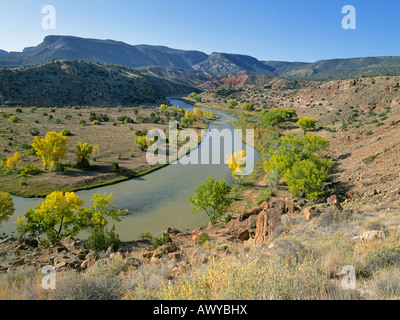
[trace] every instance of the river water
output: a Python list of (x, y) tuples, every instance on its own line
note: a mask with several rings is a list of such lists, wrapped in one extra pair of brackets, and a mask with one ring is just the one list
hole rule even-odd
[[(197, 149), (193, 150), (187, 157), (196, 158), (206, 153), (211, 154), (212, 161), (208, 161), (212, 163), (219, 162), (219, 164), (183, 164), (178, 161), (150, 174), (119, 183), (90, 190), (75, 192), (87, 205), (91, 204), (90, 199), (94, 193), (113, 193), (113, 204), (119, 208), (128, 209), (130, 214), (124, 217), (121, 222), (115, 224), (116, 230), (122, 241), (129, 241), (138, 239), (142, 231), (150, 231), (153, 236), (160, 236), (166, 227), (174, 227), (182, 231), (190, 231), (202, 225), (206, 225), (208, 220), (204, 212), (192, 213), (188, 199), (192, 197), (199, 184), (209, 177), (226, 180), (229, 185), (233, 184), (234, 180), (228, 167), (224, 162), (226, 155), (231, 154), (232, 150), (228, 150), (220, 147), (211, 139), (215, 129), (220, 131), (226, 129), (233, 133), (233, 151), (239, 151), (247, 148), (247, 163), (253, 163), (258, 157), (257, 152), (248, 145), (243, 144), (238, 134), (231, 126), (231, 122), (236, 120), (235, 116), (219, 110), (209, 110), (221, 117), (212, 122), (206, 135)], [(25, 214), (29, 208), (34, 209), (44, 199), (29, 199), (18, 197), (13, 197), (16, 212), (7, 223), (3, 223), (0, 229), (0, 233), (13, 234), (16, 230), (15, 219)], [(193, 107), (179, 100), (169, 99), (171, 104), (179, 106), (183, 109), (192, 111)], [(79, 238), (85, 238), (86, 234), (82, 233)]]

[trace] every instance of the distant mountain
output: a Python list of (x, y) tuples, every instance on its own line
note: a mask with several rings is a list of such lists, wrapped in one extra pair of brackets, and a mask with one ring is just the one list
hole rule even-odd
[(74, 59), (95, 62), (118, 64), (133, 67), (156, 65), (190, 69), (192, 65), (196, 64), (208, 58), (208, 56), (204, 53), (197, 51), (188, 51), (171, 49), (166, 47), (142, 45), (134, 46), (121, 42), (110, 40), (87, 39), (69, 36), (47, 36), (42, 43), (35, 47), (25, 49), (22, 53), (10, 53), (0, 59), (0, 66), (22, 66), (33, 65), (47, 62), (56, 59)]
[(205, 71), (211, 74), (221, 76), (232, 76), (244, 71), (251, 73), (265, 75), (274, 76), (274, 69), (267, 65), (261, 62), (255, 58), (250, 56), (234, 54), (218, 53), (212, 53), (208, 58), (208, 59), (193, 66), (192, 65), (192, 69)]
[(375, 57), (357, 58), (343, 59), (321, 60), (314, 63), (305, 63), (297, 62), (293, 63), (270, 61), (263, 62), (264, 64), (274, 69), (274, 73), (282, 77), (288, 77), (307, 78), (323, 80), (328, 80), (341, 79), (364, 76), (370, 76), (390, 74), (400, 74), (400, 57), (392, 57)]
[(163, 46), (137, 45), (132, 45), (112, 40), (87, 39), (69, 36), (47, 36), (42, 43), (34, 47), (25, 48), (23, 52), (6, 52), (0, 51), (0, 67), (11, 67), (30, 66), (47, 62), (57, 59), (68, 59), (122, 65), (135, 68), (140, 68), (145, 73), (183, 83), (191, 85), (198, 85), (206, 82), (220, 80), (211, 78), (228, 78), (253, 74), (271, 77), (305, 78), (317, 80), (327, 80), (390, 74), (400, 74), (400, 57), (377, 57), (342, 59), (323, 60), (313, 63), (274, 61), (260, 61), (253, 57), (245, 55), (222, 53), (213, 53), (209, 55), (199, 51), (191, 51), (174, 49)]
[(204, 83), (210, 81), (216, 81), (215, 77), (214, 77), (207, 73), (203, 71), (199, 71), (188, 69), (181, 69), (169, 67), (157, 66), (147, 66), (138, 68), (135, 69), (141, 72), (141, 73), (156, 77), (163, 78), (176, 82), (193, 86), (199, 86)]
[(192, 93), (190, 92), (201, 92), (194, 87), (143, 74), (135, 69), (129, 67), (74, 60), (54, 60), (54, 61), (30, 67), (12, 68), (5, 68), (0, 70), (0, 105), (47, 106), (74, 106), (78, 105), (101, 106), (132, 106), (143, 103), (149, 103), (161, 101), (167, 96)]

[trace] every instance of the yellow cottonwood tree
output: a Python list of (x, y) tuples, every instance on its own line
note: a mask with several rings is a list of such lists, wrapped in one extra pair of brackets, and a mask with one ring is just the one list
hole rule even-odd
[(244, 173), (244, 170), (243, 170), (246, 166), (246, 158), (245, 160), (246, 155), (246, 151), (244, 150), (242, 151), (234, 152), (234, 154), (232, 155), (228, 155), (227, 158), (227, 164), (229, 164), (229, 168), (230, 170), (231, 168), (233, 177), (240, 182), (243, 177)]
[(10, 217), (14, 212), (15, 210), (14, 206), (13, 201), (9, 193), (1, 192), (0, 193), (0, 224), (4, 221), (8, 221)]
[(16, 152), (15, 152), (13, 156), (7, 158), (5, 166), (9, 169), (12, 170), (16, 171), (18, 166), (19, 165), (21, 161), (21, 157), (20, 153)]
[(86, 168), (90, 167), (90, 165), (89, 161), (91, 156), (94, 152), (94, 150), (93, 146), (87, 143), (83, 143), (81, 142), (76, 146), (77, 150), (76, 153), (77, 159), (77, 163), (78, 167), (82, 168)]
[(36, 154), (42, 158), (43, 165), (46, 169), (48, 166), (51, 171), (57, 163), (58, 164), (60, 160), (65, 159), (65, 155), (68, 149), (67, 144), (67, 138), (60, 133), (54, 132), (48, 132), (45, 138), (41, 139), (42, 138), (35, 137), (34, 141), (31, 146), (36, 150)]
[(70, 235), (76, 235), (79, 230), (77, 227), (78, 212), (84, 202), (73, 192), (62, 193), (59, 190), (48, 195), (45, 201), (38, 205), (35, 210), (31, 210), (22, 218), (17, 219), (18, 230), (24, 234), (26, 233), (45, 234), (53, 241), (60, 239), (60, 237)]

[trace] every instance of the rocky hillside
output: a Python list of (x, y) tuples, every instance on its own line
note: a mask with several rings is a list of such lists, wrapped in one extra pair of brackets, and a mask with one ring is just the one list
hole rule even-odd
[(109, 106), (129, 106), (147, 102), (154, 102), (163, 99), (167, 96), (179, 94), (187, 94), (194, 91), (199, 92), (196, 88), (164, 79), (143, 74), (134, 69), (126, 67), (81, 61), (55, 60), (55, 61), (31, 67), (7, 68), (0, 70), (0, 104), (7, 105), (42, 106), (82, 105)]
[(212, 76), (206, 72), (168, 67), (158, 66), (144, 66), (146, 67), (135, 68), (140, 72), (147, 75), (166, 79), (180, 83), (193, 86), (201, 86), (205, 83), (218, 81), (217, 78)]
[(242, 71), (246, 71), (250, 73), (266, 75), (273, 76), (275, 75), (272, 68), (264, 64), (255, 58), (249, 56), (233, 54), (219, 53), (212, 53), (206, 60), (191, 67), (196, 70), (202, 70), (214, 75), (225, 76), (232, 76), (237, 74)]
[(389, 74), (396, 75), (400, 74), (400, 57), (368, 57), (366, 58), (341, 59), (323, 60), (312, 63), (299, 63), (273, 62), (264, 62), (268, 67), (272, 67), (275, 74), (284, 77), (308, 78), (324, 80), (343, 79), (355, 77), (381, 75)]
[[(347, 192), (349, 197), (357, 197), (397, 194), (400, 181), (398, 157), (400, 150), (400, 77), (366, 77), (347, 80), (324, 82), (310, 82), (303, 87), (292, 88), (288, 86), (284, 87), (274, 83), (265, 85), (227, 89), (222, 87), (203, 93), (204, 102), (217, 103), (225, 107), (228, 99), (237, 99), (239, 103), (238, 110), (244, 102), (255, 103), (257, 115), (261, 110), (276, 107), (285, 108), (294, 107), (299, 117), (315, 117), (319, 122), (318, 134), (330, 139), (329, 155), (335, 162), (334, 183), (342, 189), (343, 195)], [(301, 135), (301, 129), (294, 133)]]

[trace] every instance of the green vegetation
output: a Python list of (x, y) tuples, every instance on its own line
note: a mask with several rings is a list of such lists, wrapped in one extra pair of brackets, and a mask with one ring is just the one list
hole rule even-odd
[(10, 194), (4, 192), (0, 192), (0, 226), (2, 222), (7, 222), (11, 216), (14, 212), (15, 208), (14, 207), (13, 201), (10, 195)]
[(198, 94), (193, 92), (194, 93), (192, 93), (187, 97), (190, 99), (192, 99), (196, 101), (197, 102), (201, 102), (202, 100), (202, 99)]
[(172, 242), (172, 241), (169, 234), (167, 233), (163, 233), (163, 236), (160, 238), (158, 238), (154, 239), (153, 248), (154, 250), (161, 246), (166, 244)]
[(287, 121), (289, 121), (296, 117), (297, 117), (296, 111), (294, 109), (290, 108), (286, 109), (275, 108), (269, 111), (265, 110), (264, 109), (261, 113), (263, 116), (263, 124), (268, 127), (276, 127), (283, 123)]
[(224, 180), (215, 181), (215, 178), (210, 177), (198, 187), (194, 195), (194, 197), (189, 199), (189, 201), (194, 207), (192, 211), (195, 213), (202, 210), (206, 212), (210, 222), (215, 223), (222, 215), (226, 209), (230, 206), (233, 201), (229, 196), (231, 189)]
[(328, 179), (330, 170), (332, 165), (332, 162), (319, 156), (317, 153), (326, 149), (329, 145), (329, 141), (323, 137), (319, 137), (308, 134), (301, 139), (297, 138), (292, 134), (288, 134), (272, 142), (269, 147), (267, 152), (270, 159), (264, 162), (264, 169), (267, 174), (271, 175), (276, 174), (279, 180), (284, 177), (286, 183), (293, 194), (300, 197), (304, 195), (312, 199), (317, 199), (325, 193), (322, 189), (322, 184)]
[(45, 201), (38, 205), (36, 209), (31, 209), (26, 213), (24, 217), (17, 219), (17, 228), (22, 236), (29, 235), (27, 236), (40, 237), (45, 235), (50, 242), (54, 243), (67, 236), (74, 236), (83, 230), (87, 230), (91, 231), (92, 236), (90, 237), (93, 248), (102, 249), (100, 247), (103, 242), (109, 244), (109, 240), (115, 241), (117, 238), (113, 230), (109, 231), (106, 228), (110, 220), (116, 221), (120, 221), (120, 217), (125, 213), (111, 205), (112, 199), (112, 195), (101, 194), (94, 194), (92, 198), (93, 206), (83, 208), (83, 201), (76, 195), (72, 192), (62, 192), (56, 191), (47, 196)]
[(242, 105), (242, 109), (246, 111), (254, 111), (255, 109), (255, 107), (253, 103), (246, 103)]

